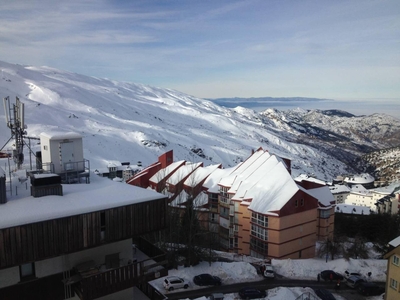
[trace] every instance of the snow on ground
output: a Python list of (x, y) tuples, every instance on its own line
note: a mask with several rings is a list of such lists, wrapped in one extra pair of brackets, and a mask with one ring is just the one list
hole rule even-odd
[(271, 260), (276, 273), (288, 278), (292, 278), (310, 280), (316, 279), (318, 273), (324, 270), (333, 270), (344, 275), (345, 270), (350, 270), (359, 273), (367, 278), (370, 271), (371, 273), (369, 280), (379, 282), (384, 282), (386, 279), (387, 260), (379, 259), (353, 259), (347, 260), (342, 258), (338, 259), (325, 261), (324, 259), (315, 258), (311, 259), (299, 259), (275, 260)]
[[(276, 273), (286, 278), (312, 280), (316, 280), (318, 273), (329, 268), (342, 274), (347, 270), (355, 271), (359, 272), (369, 280), (379, 282), (385, 282), (386, 276), (387, 260), (381, 259), (353, 259), (347, 260), (343, 259), (329, 260), (326, 263), (325, 259), (315, 258), (311, 259), (287, 259), (281, 260), (273, 259), (271, 262)], [(190, 285), (189, 289), (200, 289), (205, 288), (197, 286), (191, 281), (196, 274), (207, 273), (220, 277), (223, 284), (231, 284), (241, 282), (254, 282), (263, 280), (262, 276), (256, 273), (256, 269), (249, 263), (261, 263), (262, 261), (255, 258), (244, 256), (238, 256), (234, 254), (218, 252), (219, 254), (236, 261), (232, 262), (202, 262), (198, 265), (185, 268), (180, 266), (176, 269), (169, 270), (169, 276), (179, 276), (189, 281)], [(288, 300), (294, 300), (304, 293), (308, 292), (315, 295), (312, 289), (305, 287), (288, 288), (284, 287), (269, 289), (266, 299), (273, 300), (283, 299)], [(162, 294), (168, 295), (169, 292), (164, 290), (163, 283), (164, 277), (152, 281), (151, 284), (159, 290)], [(226, 294), (224, 299), (231, 300), (239, 298), (235, 294)], [(345, 300), (340, 295), (334, 294), (337, 300)], [(368, 297), (367, 300), (376, 300), (381, 298), (377, 297)], [(196, 300), (206, 300), (206, 297), (201, 297)], [(373, 274), (368, 279), (368, 272)]]

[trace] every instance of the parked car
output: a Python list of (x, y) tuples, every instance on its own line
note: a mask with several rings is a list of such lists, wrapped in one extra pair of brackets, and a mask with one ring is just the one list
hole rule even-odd
[(383, 294), (385, 292), (385, 288), (374, 283), (370, 282), (363, 282), (358, 285), (357, 289), (360, 294), (367, 296), (375, 296)]
[(166, 278), (163, 283), (165, 289), (169, 291), (173, 291), (175, 289), (182, 288), (186, 289), (189, 287), (189, 283), (184, 279), (176, 276), (170, 276)]
[(328, 290), (322, 289), (316, 289), (315, 292), (318, 297), (322, 300), (336, 300), (336, 299)]
[(224, 298), (224, 294), (222, 293), (213, 293), (213, 295), (212, 293), (208, 299), (211, 300), (223, 300)]
[(263, 266), (263, 275), (265, 278), (269, 278), (274, 279), (275, 277), (274, 269), (273, 268), (271, 264), (267, 264)]
[(345, 277), (346, 279), (350, 277), (350, 276), (354, 276), (363, 277), (361, 274), (361, 273), (358, 272), (353, 270), (346, 270), (345, 273)]
[(208, 274), (202, 274), (194, 276), (193, 281), (196, 285), (202, 286), (213, 285), (221, 285), (221, 280), (219, 277)]
[(326, 281), (329, 280), (331, 281), (336, 280), (342, 280), (345, 278), (342, 275), (332, 270), (325, 270), (318, 274), (318, 279), (321, 279)]
[(249, 287), (245, 287), (241, 289), (240, 288), (239, 293), (238, 293), (241, 299), (256, 299), (265, 298), (266, 296), (266, 291), (264, 290), (260, 290), (256, 288)]
[(364, 279), (358, 276), (350, 276), (350, 277), (346, 279), (346, 285), (353, 289), (358, 287), (358, 285), (364, 282), (367, 282)]

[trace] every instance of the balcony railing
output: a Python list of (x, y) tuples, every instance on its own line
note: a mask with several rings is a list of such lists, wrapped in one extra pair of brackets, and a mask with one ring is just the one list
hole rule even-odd
[(136, 263), (134, 263), (117, 268), (93, 274), (83, 278), (75, 285), (74, 290), (81, 300), (87, 300), (94, 299), (118, 292), (155, 279), (161, 277), (168, 275), (168, 271), (162, 266), (168, 263), (164, 260), (158, 263), (151, 259), (150, 259)]
[(168, 271), (165, 267), (167, 264), (166, 254), (158, 248), (147, 241), (143, 239), (138, 239), (134, 241), (137, 248), (149, 258), (140, 261), (136, 261), (114, 268), (104, 270), (95, 268), (88, 270), (79, 272), (77, 267), (73, 271), (73, 276), (65, 280), (66, 285), (71, 284), (75, 293), (82, 300), (89, 300), (94, 299), (115, 293), (153, 280), (168, 275)]

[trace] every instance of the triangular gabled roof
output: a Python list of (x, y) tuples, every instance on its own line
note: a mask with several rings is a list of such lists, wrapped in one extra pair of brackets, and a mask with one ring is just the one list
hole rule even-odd
[(236, 200), (251, 200), (249, 207), (250, 210), (263, 214), (271, 213), (280, 210), (296, 193), (299, 189), (282, 162), (278, 162), (272, 169), (263, 176), (256, 179), (255, 175), (252, 186), (250, 183), (251, 182), (249, 177), (249, 183), (241, 185), (234, 197), (231, 199)]
[(233, 194), (237, 193), (239, 187), (249, 182), (253, 182), (258, 179), (263, 177), (263, 175), (274, 167), (278, 163), (277, 156), (271, 156), (268, 152), (264, 152), (263, 155), (259, 156), (257, 160), (245, 169), (239, 174), (236, 175), (233, 183), (227, 193), (233, 193)]
[(210, 193), (219, 193), (219, 188), (218, 184), (222, 178), (229, 175), (230, 174), (237, 168), (235, 167), (237, 166), (225, 169), (217, 169), (208, 176), (203, 185), (203, 188), (208, 189), (206, 190)]
[(219, 185), (222, 186), (227, 187), (231, 187), (235, 180), (237, 175), (241, 174), (243, 172), (248, 168), (252, 168), (257, 167), (258, 163), (256, 161), (266, 153), (270, 155), (261, 148), (255, 152), (247, 159), (242, 163), (236, 167), (236, 168), (230, 175), (220, 179)]
[(305, 192), (317, 199), (318, 199), (319, 204), (325, 207), (331, 207), (331, 205), (335, 203), (335, 199), (333, 195), (328, 186), (322, 186), (324, 187), (320, 187), (311, 189), (306, 189)]
[(184, 159), (180, 161), (174, 162), (167, 166), (167, 167), (160, 170), (156, 173), (150, 178), (150, 181), (154, 183), (158, 183), (169, 176), (172, 173), (176, 171), (179, 167), (185, 163)]
[(184, 185), (192, 188), (196, 186), (201, 182), (205, 180), (208, 176), (216, 170), (216, 169), (221, 168), (222, 164), (214, 164), (216, 165), (211, 165), (204, 167), (198, 167), (195, 171), (191, 173), (187, 179), (185, 180)]
[(178, 184), (180, 182), (185, 179), (188, 175), (195, 171), (196, 169), (202, 165), (201, 161), (200, 163), (186, 163), (185, 165), (181, 165), (167, 180), (167, 183), (174, 185)]

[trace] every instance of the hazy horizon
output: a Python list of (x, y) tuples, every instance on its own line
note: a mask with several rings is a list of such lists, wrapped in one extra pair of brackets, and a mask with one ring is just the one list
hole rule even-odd
[[(280, 100), (274, 101), (274, 100), (262, 102), (251, 102), (252, 99), (258, 99), (256, 98), (244, 98), (250, 101), (247, 103), (242, 101), (227, 103), (217, 102), (219, 105), (232, 108), (237, 106), (241, 106), (252, 109), (259, 112), (269, 108), (273, 108), (284, 111), (297, 108), (308, 109), (313, 110), (311, 109), (327, 110), (334, 109), (346, 111), (357, 116), (366, 115), (370, 115), (376, 113), (384, 113), (400, 119), (400, 98), (396, 99), (339, 99), (341, 100), (333, 99), (314, 99), (310, 98), (309, 101), (305, 100), (299, 101), (286, 101)], [(212, 101), (218, 100), (219, 98), (215, 99), (212, 99)], [(230, 98), (222, 98), (226, 100)], [(288, 99), (292, 99), (289, 96)]]

